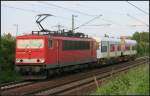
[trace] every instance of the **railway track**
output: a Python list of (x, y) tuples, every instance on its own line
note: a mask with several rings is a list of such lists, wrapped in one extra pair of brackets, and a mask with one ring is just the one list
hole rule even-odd
[(57, 95), (59, 94), (64, 95), (76, 92), (79, 89), (83, 86), (85, 87), (92, 85), (94, 80), (97, 79), (97, 81), (98, 81), (104, 78), (111, 76), (111, 75), (119, 72), (124, 71), (130, 68), (134, 67), (143, 63), (145, 63), (149, 62), (147, 57), (143, 57), (143, 58), (136, 59), (135, 61), (127, 62), (115, 65), (105, 67), (88, 71), (89, 72), (84, 72), (67, 76), (66, 76), (59, 78), (55, 78), (50, 80), (44, 81), (39, 82), (35, 83), (28, 84), (24, 86), (18, 87), (14, 87), (6, 89), (3, 87), (5, 90), (1, 90), (1, 95), (35, 95)]
[[(76, 81), (74, 81), (70, 83), (59, 86), (52, 89), (47, 90), (34, 94), (35, 95), (71, 95), (73, 93), (79, 93), (79, 90), (80, 92), (80, 94), (75, 94), (77, 95), (81, 95), (82, 91), (81, 92), (81, 87), (87, 87), (95, 83), (97, 82), (95, 81), (97, 81), (101, 79), (108, 78), (110, 75), (111, 77), (113, 73), (114, 74), (118, 73), (122, 71), (126, 71), (127, 69), (132, 68), (142, 63), (143, 65), (143, 63), (147, 63), (147, 61), (141, 61), (143, 62), (139, 61), (141, 62), (136, 62), (136, 64), (134, 64), (131, 66), (120, 66), (124, 68), (120, 68), (114, 69), (110, 71), (108, 71), (99, 75), (100, 74), (94, 74), (93, 76), (83, 79)], [(131, 62), (127, 63), (130, 64), (131, 64)], [(80, 88), (80, 90), (79, 89), (77, 88)], [(98, 81), (97, 83), (98, 84)]]
[(14, 88), (28, 85), (34, 82), (28, 81), (15, 81), (17, 82), (12, 82), (1, 85), (1, 91), (2, 91)]

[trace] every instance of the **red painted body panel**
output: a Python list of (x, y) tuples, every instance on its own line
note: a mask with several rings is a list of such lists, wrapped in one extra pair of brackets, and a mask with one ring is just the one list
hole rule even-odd
[[(25, 48), (27, 49), (23, 48), (17, 48), (17, 42), (16, 45), (16, 60), (17, 58), (22, 59), (35, 59), (42, 58), (46, 58), (46, 54), (45, 51), (46, 53), (45, 44), (46, 42), (44, 42), (44, 47), (42, 48), (36, 49), (38, 48)], [(17, 41), (17, 40), (21, 40), (34, 39), (43, 39), (45, 41), (45, 36), (20, 36), (16, 37), (16, 43)], [(21, 65), (22, 64), (23, 65), (27, 63), (22, 63), (24, 62), (20, 63), (16, 63), (17, 65)]]
[[(16, 40), (21, 39), (43, 39), (44, 41), (44, 47), (40, 49), (20, 49), (16, 48), (16, 58), (44, 58), (45, 60), (46, 61), (42, 64), (61, 64), (70, 63), (79, 62), (87, 60), (95, 60), (96, 58), (96, 43), (94, 39), (86, 38), (81, 38), (69, 37), (53, 36), (50, 37), (46, 36), (37, 36), (39, 35), (33, 36), (33, 35), (31, 36), (18, 36), (16, 39)], [(90, 49), (88, 50), (62, 50), (62, 40), (69, 40), (86, 41), (90, 41)], [(53, 44), (52, 48), (49, 48), (48, 45), (49, 39), (51, 39), (53, 40)], [(20, 65), (25, 63), (15, 63), (18, 65), (18, 64)], [(31, 66), (31, 63), (26, 63), (26, 65), (30, 64)], [(29, 53), (30, 52), (32, 53)]]
[[(51, 37), (53, 41), (53, 48), (49, 48), (48, 49), (48, 45), (46, 45), (47, 47), (46, 47), (48, 51), (47, 53), (46, 51), (47, 55), (47, 62), (45, 63), (50, 64), (62, 64), (66, 63), (79, 62), (83, 60), (93, 59), (94, 58), (95, 60), (96, 56), (96, 47), (95, 49), (93, 48), (94, 49), (91, 48), (90, 50), (71, 50), (67, 51), (69, 50), (66, 51), (62, 50), (62, 40), (79, 40), (90, 41), (93, 39), (82, 39), (78, 38), (66, 37)], [(57, 46), (57, 42), (58, 44), (60, 46)], [(48, 42), (48, 39), (45, 41)], [(48, 44), (47, 42), (46, 44)], [(92, 47), (92, 45), (90, 46)]]

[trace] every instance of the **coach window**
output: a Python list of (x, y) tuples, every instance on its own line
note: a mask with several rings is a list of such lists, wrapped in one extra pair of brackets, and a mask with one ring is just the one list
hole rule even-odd
[(130, 45), (125, 45), (125, 48), (127, 51), (130, 50)]
[(102, 41), (101, 44), (101, 52), (107, 52), (107, 42), (106, 41)]
[(121, 45), (118, 45), (118, 48), (117, 48), (119, 52), (121, 49)]
[(110, 46), (110, 52), (116, 51), (115, 50), (115, 46), (116, 45), (112, 44)]
[(50, 38), (49, 43), (49, 48), (52, 48), (53, 46), (53, 42)]

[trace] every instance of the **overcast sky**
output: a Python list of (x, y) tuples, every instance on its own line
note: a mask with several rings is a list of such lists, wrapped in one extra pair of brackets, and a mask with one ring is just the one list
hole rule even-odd
[[(149, 15), (145, 14), (149, 12), (149, 2), (147, 1), (128, 1), (145, 11), (143, 12), (142, 12), (133, 6), (131, 5), (126, 1), (41, 1), (43, 2), (37, 1), (1, 1), (1, 31), (2, 35), (5, 32), (9, 32), (14, 35), (16, 34), (16, 26), (13, 24), (18, 24), (18, 31), (17, 35), (21, 35), (25, 33), (29, 33), (34, 30), (38, 30), (37, 24), (35, 22), (35, 18), (37, 14), (45, 13), (55, 15), (50, 17), (49, 17), (44, 21), (46, 22), (42, 22), (43, 26), (47, 29), (53, 30), (57, 30), (56, 25), (60, 24), (64, 26), (64, 29), (71, 29), (71, 18), (72, 14), (77, 15), (77, 17), (75, 17), (75, 27), (77, 27), (82, 24), (92, 19), (98, 15), (102, 15), (102, 16), (96, 19), (85, 26), (83, 26), (76, 30), (78, 32), (82, 32), (91, 36), (104, 36), (104, 34), (109, 34), (109, 35), (114, 37), (125, 36), (130, 36), (136, 31), (148, 31), (149, 27), (145, 26), (150, 24), (149, 23)], [(102, 25), (100, 26), (89, 26), (91, 25)], [(131, 26), (133, 25), (138, 25), (136, 26)]]

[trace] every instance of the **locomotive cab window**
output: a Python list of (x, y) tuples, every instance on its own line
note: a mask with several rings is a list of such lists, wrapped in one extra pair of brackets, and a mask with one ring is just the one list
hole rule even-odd
[(44, 46), (44, 40), (42, 39), (20, 39), (18, 40), (17, 41), (17, 48), (25, 49), (28, 48), (34, 48), (35, 49), (36, 48), (37, 49), (45, 47)]
[(48, 46), (49, 44), (49, 48), (52, 48), (53, 46), (53, 42), (50, 38), (49, 42)]

